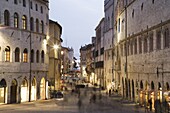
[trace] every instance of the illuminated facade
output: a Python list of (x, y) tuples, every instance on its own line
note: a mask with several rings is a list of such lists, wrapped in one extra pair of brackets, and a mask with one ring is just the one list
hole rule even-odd
[(104, 19), (103, 17), (97, 26), (95, 30), (96, 32), (96, 36), (94, 46), (95, 54), (94, 52), (95, 57), (94, 55), (95, 69), (96, 79), (95, 83), (96, 83), (102, 87), (104, 87)]
[(62, 50), (61, 46), (62, 38), (61, 40), (62, 29), (61, 25), (58, 22), (50, 20), (49, 23), (49, 37), (47, 37), (48, 50), (49, 60), (49, 66), (48, 70), (49, 70), (48, 76), (49, 86), (49, 90), (50, 90), (49, 92), (50, 94), (50, 91), (55, 90), (59, 90), (60, 88), (61, 72), (61, 48)]
[(49, 9), (48, 4), (48, 0), (14, 0), (1, 0), (0, 3), (0, 40), (1, 38), (0, 45), (0, 87), (0, 103), (18, 103), (28, 101), (34, 101), (39, 99), (43, 99), (47, 98), (46, 80), (48, 68), (48, 58), (46, 55), (46, 45), (44, 41), (48, 32), (49, 19), (48, 18)]
[(92, 60), (93, 54), (92, 53), (92, 49), (93, 45), (91, 44), (87, 44), (89, 45), (86, 45), (80, 48), (80, 62), (81, 60), (80, 65), (80, 69), (82, 77), (86, 78), (86, 81), (88, 81), (92, 83), (94, 82), (94, 78), (92, 77), (92, 73), (94, 73), (94, 70), (92, 66), (93, 61)]
[(62, 51), (61, 58), (61, 70), (62, 76), (66, 76), (71, 75), (69, 76), (74, 76), (75, 74), (73, 71), (73, 63), (74, 57), (73, 56), (74, 52), (73, 48), (66, 47), (62, 47), (61, 53)]
[(115, 85), (114, 85), (116, 81), (115, 80), (113, 63), (114, 58), (113, 55), (114, 50), (113, 47), (114, 47), (113, 45), (114, 37), (113, 33), (114, 29), (113, 31), (114, 23), (113, 25), (114, 15), (114, 0), (105, 0), (104, 5), (105, 18), (104, 21), (104, 87), (108, 89), (108, 90), (112, 88), (113, 89), (115, 89)]
[(170, 65), (168, 56), (170, 55), (169, 50), (170, 45), (169, 42), (170, 16), (169, 7), (170, 1), (148, 0), (125, 0), (123, 1), (119, 0), (115, 0), (115, 22), (114, 26), (116, 39), (116, 45), (118, 56), (117, 54), (117, 59), (115, 62), (115, 68), (117, 65), (119, 72), (115, 75), (120, 77), (119, 81), (121, 85), (120, 92), (124, 97), (135, 101), (140, 103), (138, 104), (143, 105), (148, 102), (148, 99), (152, 97), (153, 109), (154, 107), (154, 102), (157, 98), (164, 102), (164, 98), (163, 93), (169, 91), (169, 69)]

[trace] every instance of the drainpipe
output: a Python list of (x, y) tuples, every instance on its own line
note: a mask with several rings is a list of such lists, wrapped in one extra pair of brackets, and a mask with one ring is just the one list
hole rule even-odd
[(127, 92), (126, 90), (127, 96), (130, 96), (128, 95), (129, 91), (129, 87), (128, 78), (127, 65), (127, 53), (128, 49), (127, 38), (127, 0), (126, 0), (125, 7), (125, 42), (126, 46), (125, 44), (126, 48), (126, 53), (125, 58), (126, 56), (125, 63), (125, 71), (127, 82), (127, 90), (126, 88)]
[[(31, 45), (32, 47), (31, 40), (31, 28), (29, 31), (30, 35), (29, 33), (30, 41), (30, 70), (29, 83), (29, 102), (31, 102), (31, 78), (32, 80), (31, 75), (32, 77), (31, 72), (31, 66), (32, 68), (31, 63), (31, 48), (32, 50)], [(30, 2), (30, 0), (29, 1), (29, 20), (31, 16)]]

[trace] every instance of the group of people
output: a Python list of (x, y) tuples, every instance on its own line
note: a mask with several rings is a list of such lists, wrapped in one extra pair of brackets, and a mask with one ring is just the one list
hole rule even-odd
[[(169, 112), (169, 106), (166, 100), (162, 103), (161, 104), (160, 99), (156, 99), (154, 102), (155, 113), (160, 113)], [(149, 102), (145, 104), (145, 112), (148, 112), (148, 108), (151, 112), (152, 111), (153, 103), (152, 98), (151, 98), (147, 101)]]

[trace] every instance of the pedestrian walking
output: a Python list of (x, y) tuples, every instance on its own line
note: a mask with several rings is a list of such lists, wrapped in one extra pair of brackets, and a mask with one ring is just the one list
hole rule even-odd
[(93, 94), (93, 101), (95, 104), (96, 100), (96, 94)]
[(152, 111), (152, 98), (151, 98), (148, 100), (150, 111)]
[(161, 106), (160, 101), (161, 100), (157, 99), (156, 98), (154, 106), (155, 110), (155, 113), (160, 113), (161, 111)]
[(79, 111), (80, 110), (82, 105), (82, 101), (79, 97), (78, 101), (77, 105), (78, 104)]
[(100, 101), (102, 99), (102, 95), (100, 91), (99, 98)]
[(111, 89), (109, 89), (109, 96), (111, 96)]
[(90, 103), (95, 103), (96, 101), (96, 95), (94, 94), (93, 93), (90, 99)]
[(149, 110), (148, 105), (150, 103), (145, 102), (145, 113), (148, 113), (149, 112), (148, 108)]

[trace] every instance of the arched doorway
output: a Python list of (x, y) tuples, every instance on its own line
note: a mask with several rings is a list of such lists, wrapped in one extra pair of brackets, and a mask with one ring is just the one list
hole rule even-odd
[(42, 78), (40, 84), (40, 99), (45, 99), (45, 78)]
[(134, 81), (132, 79), (132, 96), (133, 102), (135, 100), (135, 96), (134, 85)]
[(169, 84), (170, 83), (166, 82), (166, 89), (164, 90), (169, 91), (170, 89), (169, 88)]
[(25, 102), (28, 101), (28, 83), (26, 79), (25, 78), (22, 82), (21, 87), (21, 102)]
[(36, 100), (36, 81), (35, 77), (32, 81), (31, 94), (31, 98), (32, 102), (34, 100)]
[(143, 88), (143, 83), (141, 79), (140, 84), (140, 105), (143, 106), (144, 106), (145, 94), (145, 92)]
[(125, 85), (126, 89), (125, 87), (126, 93), (126, 98), (128, 98), (128, 82), (126, 78), (125, 81)]
[(122, 85), (123, 93), (123, 97), (125, 97), (125, 92), (124, 83), (124, 79), (122, 77)]
[(7, 85), (5, 79), (2, 79), (0, 82), (0, 103), (6, 103), (6, 98), (7, 94), (6, 93), (6, 89)]
[(10, 94), (10, 103), (16, 103), (17, 101), (17, 82), (14, 78), (14, 80), (12, 80)]
[(128, 81), (129, 88), (128, 89), (129, 98), (131, 101), (131, 87), (130, 78)]

